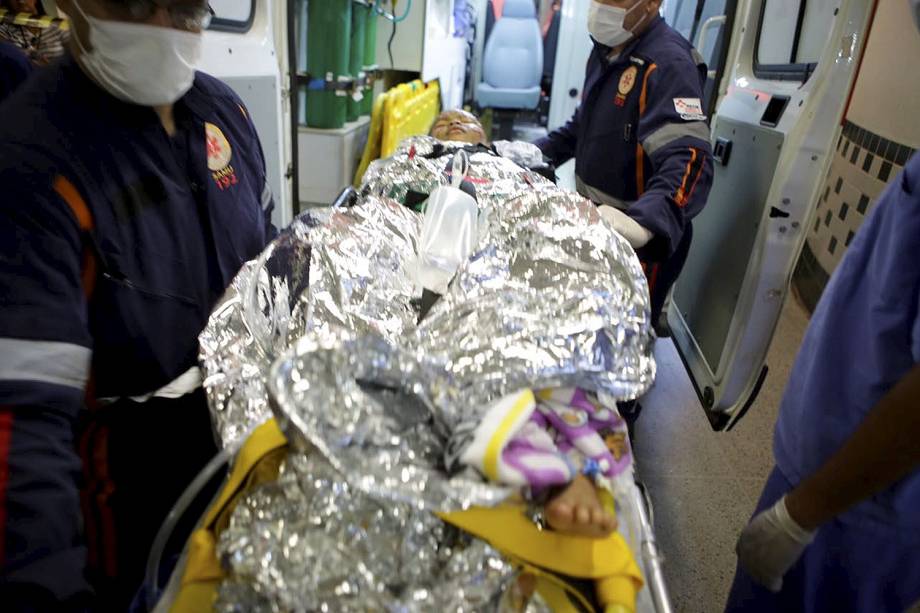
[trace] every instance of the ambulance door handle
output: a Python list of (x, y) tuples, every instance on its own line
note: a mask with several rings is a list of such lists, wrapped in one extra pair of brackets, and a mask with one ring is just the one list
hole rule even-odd
[(790, 213), (782, 210), (774, 206), (770, 206), (769, 218), (790, 218)]
[(732, 140), (720, 137), (716, 139), (713, 148), (713, 158), (723, 166), (727, 166), (728, 165), (732, 148)]
[(720, 26), (726, 22), (726, 15), (718, 15), (708, 18), (702, 25), (697, 36), (695, 47), (700, 53), (704, 53), (704, 48), (707, 38), (708, 30), (716, 26)]

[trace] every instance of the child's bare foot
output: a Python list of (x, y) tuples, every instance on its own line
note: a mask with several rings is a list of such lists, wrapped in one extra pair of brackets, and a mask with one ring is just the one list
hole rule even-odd
[(546, 519), (549, 526), (560, 532), (581, 536), (597, 538), (605, 537), (616, 529), (617, 521), (603, 507), (593, 483), (583, 475), (578, 475), (567, 487), (548, 502), (545, 508)]

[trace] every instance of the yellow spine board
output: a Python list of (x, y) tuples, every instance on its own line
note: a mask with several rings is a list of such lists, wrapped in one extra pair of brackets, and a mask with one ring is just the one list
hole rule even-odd
[(384, 128), (384, 110), (386, 102), (389, 97), (389, 92), (384, 92), (375, 99), (372, 108), (371, 121), (368, 139), (354, 179), (354, 186), (359, 187), (362, 179), (367, 169), (372, 162), (380, 157)]
[(234, 459), (230, 474), (218, 498), (209, 509), (202, 526), (193, 532), (188, 543), (188, 553), (179, 591), (171, 609), (172, 613), (194, 613), (211, 610), (219, 583), (223, 579), (224, 573), (216, 554), (217, 536), (229, 522), (229, 517), (238, 500), (258, 484), (275, 480), (282, 460), (286, 453), (287, 442), (275, 420), (271, 419), (252, 433)]
[(383, 136), (380, 157), (387, 157), (393, 154), (400, 142), (408, 137), (427, 134), (440, 110), (440, 90), (437, 81), (427, 85), (417, 80), (406, 84), (401, 84), (390, 90), (384, 111)]
[(17, 25), (46, 29), (56, 28), (64, 31), (69, 30), (70, 26), (67, 20), (46, 15), (42, 16), (37, 16), (26, 13), (13, 13), (6, 9), (0, 8), (0, 23), (10, 23)]

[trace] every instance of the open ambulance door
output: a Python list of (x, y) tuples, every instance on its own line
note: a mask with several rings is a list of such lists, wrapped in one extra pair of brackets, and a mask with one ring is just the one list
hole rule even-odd
[(675, 287), (667, 319), (674, 341), (714, 430), (730, 429), (751, 405), (767, 374), (766, 356), (808, 227), (813, 223), (820, 185), (824, 180), (858, 66), (875, 0), (741, 0), (736, 4), (728, 0), (673, 0), (664, 12), (672, 25), (705, 47), (714, 42), (717, 26), (727, 47), (724, 78), (709, 73), (718, 85), (717, 109), (710, 119), (716, 173), (706, 209), (693, 221), (693, 241), (685, 267)]
[(593, 45), (586, 31), (588, 9), (591, 0), (564, 0), (561, 5), (555, 64), (553, 73), (547, 129), (551, 131), (561, 127), (570, 119), (581, 102), (586, 66)]
[(287, 2), (272, 2), (268, 0), (211, 0), (210, 4), (214, 12), (212, 23), (205, 33), (200, 69), (224, 81), (238, 94), (246, 106), (258, 133), (266, 161), (268, 180), (274, 196), (273, 224), (280, 229), (291, 222), (294, 212), (293, 169), (291, 139), (291, 117), (286, 59), (287, 23)]

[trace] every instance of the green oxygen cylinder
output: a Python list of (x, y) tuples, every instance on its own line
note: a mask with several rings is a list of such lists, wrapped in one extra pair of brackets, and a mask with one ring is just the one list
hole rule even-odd
[[(312, 79), (326, 79), (336, 82), (350, 78), (349, 67), (349, 51), (352, 15), (352, 0), (312, 0), (308, 2), (307, 69)], [(308, 126), (322, 129), (340, 128), (345, 124), (347, 109), (347, 91), (318, 90), (310, 89), (307, 95), (306, 119)]]
[[(378, 16), (377, 11), (373, 8), (378, 0), (369, 0), (370, 7), (365, 14), (366, 22), (362, 70), (368, 75), (377, 70), (376, 59)], [(370, 115), (373, 107), (374, 95), (373, 87), (366, 87), (364, 98), (361, 102), (361, 114), (366, 115)]]
[[(364, 56), (365, 48), (366, 16), (369, 6), (362, 0), (354, 0), (352, 6), (351, 32), (350, 43), (350, 59), (349, 63), (351, 76), (359, 79), (363, 73)], [(347, 121), (355, 121), (362, 113), (362, 100), (355, 100), (353, 96), (349, 96), (347, 103)], [(367, 93), (362, 90), (355, 90), (363, 96)]]
[[(308, 27), (307, 8), (308, 0), (296, 0), (296, 15), (295, 19), (297, 42), (296, 73), (300, 74), (307, 73), (307, 37)], [(298, 97), (297, 120), (299, 125), (306, 125), (306, 105), (308, 90), (306, 83), (298, 81)]]

